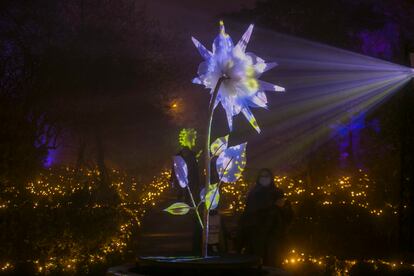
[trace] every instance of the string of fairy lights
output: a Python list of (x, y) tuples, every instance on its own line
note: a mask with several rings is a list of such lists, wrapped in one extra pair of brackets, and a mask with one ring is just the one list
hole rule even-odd
[(398, 215), (398, 207), (390, 203), (377, 200), (375, 193), (376, 184), (374, 180), (370, 179), (369, 175), (360, 169), (355, 176), (343, 176), (328, 181), (322, 185), (312, 185), (306, 184), (302, 179), (292, 179), (285, 176), (275, 176), (276, 185), (284, 190), (287, 198), (294, 204), (298, 205), (306, 198), (311, 198), (322, 206), (328, 207), (334, 205), (348, 206), (360, 208), (377, 217), (385, 214), (394, 215)]
[[(121, 254), (126, 250), (132, 237), (134, 227), (140, 226), (142, 218), (150, 207), (155, 205), (162, 193), (169, 187), (170, 171), (163, 171), (158, 175), (148, 184), (140, 188), (136, 180), (117, 170), (111, 170), (110, 175), (111, 185), (117, 193), (120, 199), (119, 207), (121, 211), (128, 215), (129, 220), (125, 221), (119, 225), (116, 234), (105, 242), (97, 249), (92, 253), (86, 254), (82, 251), (82, 247), (75, 242), (72, 245), (71, 250), (64, 256), (49, 256), (44, 259), (27, 260), (35, 266), (37, 273), (50, 273), (57, 270), (70, 273), (76, 272), (79, 265), (82, 264), (92, 265), (105, 262), (108, 256), (114, 253)], [(84, 189), (90, 191), (97, 188), (100, 171), (96, 169), (92, 170), (83, 169), (77, 170), (68, 167), (49, 169), (39, 174), (37, 179), (28, 183), (26, 189), (34, 199), (32, 208), (43, 208), (54, 209), (63, 207), (64, 204), (71, 204), (71, 202), (63, 201), (64, 198), (69, 196)], [(15, 266), (11, 261), (1, 260), (0, 267), (1, 272), (11, 271)], [(87, 204), (83, 207), (92, 209), (106, 208), (105, 204), (92, 203), (94, 204)], [(1, 201), (0, 206), (4, 211), (8, 208), (14, 208), (10, 205), (10, 201)]]
[(326, 272), (330, 272), (325, 275), (348, 275), (353, 267), (359, 262), (369, 264), (380, 273), (381, 267), (385, 270), (392, 271), (398, 269), (405, 269), (412, 272), (414, 268), (414, 264), (404, 262), (400, 261), (392, 262), (380, 259), (370, 259), (358, 260), (354, 259), (346, 260), (340, 260), (334, 256), (314, 256), (295, 249), (291, 249), (286, 256), (281, 265), (287, 270), (294, 272), (295, 270), (299, 270), (303, 272), (303, 267), (311, 265), (314, 269)]
[[(44, 259), (36, 259), (30, 260), (34, 265), (39, 273), (49, 273), (59, 269), (65, 272), (75, 272), (80, 264), (92, 265), (105, 262), (108, 256), (115, 253), (122, 254), (127, 249), (130, 242), (133, 238), (134, 227), (139, 227), (143, 218), (149, 209), (161, 203), (163, 195), (170, 189), (171, 172), (167, 170), (161, 171), (150, 183), (143, 185), (134, 178), (117, 170), (110, 170), (111, 187), (118, 193), (120, 201), (119, 206), (120, 210), (127, 215), (128, 219), (119, 224), (116, 234), (105, 242), (96, 250), (87, 254), (83, 253), (80, 245), (73, 243), (73, 248), (64, 256), (49, 256)], [(375, 202), (374, 192), (376, 184), (365, 171), (359, 170), (355, 176), (342, 176), (318, 185), (311, 185), (305, 181), (284, 176), (276, 176), (274, 180), (277, 186), (283, 189), (288, 200), (294, 205), (298, 205), (306, 199), (312, 198), (323, 208), (341, 205), (353, 206), (365, 211), (372, 216), (379, 217), (386, 215), (398, 215), (397, 207), (389, 203)], [(71, 203), (62, 199), (82, 190), (92, 191), (98, 187), (100, 172), (96, 169), (77, 169), (66, 167), (49, 169), (43, 172), (33, 181), (27, 184), (26, 189), (33, 198), (33, 208), (59, 208)], [(221, 190), (222, 204), (220, 208), (234, 214), (239, 214), (245, 209), (245, 198), (251, 186), (245, 181), (241, 178), (235, 183), (223, 183)], [(321, 266), (326, 265), (332, 256), (315, 257), (293, 249), (282, 263), (287, 269), (302, 263), (310, 263)], [(389, 262), (381, 260), (366, 260), (392, 267), (401, 265), (414, 267), (414, 265), (397, 262)], [(9, 260), (1, 260), (0, 271), (4, 272), (11, 271), (15, 265)], [(346, 273), (356, 262), (352, 261), (342, 261), (341, 272)], [(0, 210), (11, 208), (10, 201), (0, 201)], [(90, 205), (86, 204), (85, 208), (106, 208), (105, 204), (94, 203)], [(13, 188), (7, 192), (13, 192)]]
[[(287, 176), (275, 176), (274, 180), (276, 185), (284, 191), (287, 199), (294, 205), (299, 205), (306, 199), (311, 198), (321, 206), (329, 207), (335, 205), (356, 207), (366, 211), (370, 214), (379, 217), (385, 214), (392, 215), (398, 215), (398, 207), (388, 202), (383, 202), (376, 200), (374, 193), (376, 186), (375, 180), (370, 179), (369, 175), (360, 169), (355, 177), (347, 176), (341, 176), (336, 179), (330, 180), (323, 184), (317, 185), (310, 185), (301, 179), (290, 178)], [(245, 209), (245, 199), (250, 186), (242, 178), (235, 183), (228, 183), (222, 186), (221, 194), (226, 195), (231, 202), (226, 207), (235, 213), (239, 213)]]

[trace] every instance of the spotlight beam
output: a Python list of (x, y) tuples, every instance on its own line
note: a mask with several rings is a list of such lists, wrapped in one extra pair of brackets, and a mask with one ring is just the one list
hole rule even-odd
[[(413, 76), (413, 69), (386, 61), (310, 41), (276, 33), (272, 31), (258, 29), (252, 39), (256, 48), (247, 50), (263, 52), (265, 60), (278, 60), (279, 66), (272, 73), (262, 76), (272, 82), (277, 82), (287, 89), (287, 93), (281, 94), (272, 94), (268, 93), (270, 109), (264, 112), (257, 110), (255, 115), (259, 124), (264, 130), (261, 136), (252, 136), (249, 140), (250, 147), (249, 152), (250, 163), (258, 167), (279, 167), (295, 162), (297, 158), (303, 158), (311, 150), (317, 146), (323, 144), (335, 134), (331, 126), (361, 113), (369, 113), (407, 84)], [(238, 135), (245, 135), (249, 128), (242, 125)]]

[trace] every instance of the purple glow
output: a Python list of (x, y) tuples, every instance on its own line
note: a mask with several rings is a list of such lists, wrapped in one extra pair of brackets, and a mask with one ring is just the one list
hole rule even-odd
[[(39, 149), (41, 148), (45, 149), (46, 152), (45, 157), (43, 160), (43, 167), (48, 168), (52, 166), (55, 162), (56, 158), (58, 154), (58, 150), (52, 145), (53, 141), (48, 141), (46, 134), (44, 134), (40, 136), (40, 137), (36, 142), (35, 140), (34, 146)], [(46, 129), (50, 126), (46, 125)]]
[(43, 162), (43, 166), (46, 168), (48, 168), (52, 166), (53, 165), (56, 158), (57, 150), (55, 149), (49, 149), (46, 157)]
[(380, 132), (380, 123), (378, 119), (374, 119), (368, 122), (367, 123), (366, 116), (365, 112), (351, 118), (349, 123), (345, 124), (339, 124), (332, 127), (334, 132), (334, 133), (338, 134), (337, 143), (338, 143), (339, 157), (340, 167), (344, 168), (350, 161), (354, 165), (361, 169), (365, 168), (362, 162), (361, 141), (361, 131), (367, 127), (374, 130), (375, 134)]
[[(357, 116), (352, 117), (350, 122), (347, 124), (338, 125), (335, 130), (339, 133), (338, 144), (340, 154), (339, 159), (341, 168), (345, 167), (347, 162), (354, 162), (360, 169), (362, 166), (362, 162), (361, 164), (360, 158), (356, 158), (359, 152), (360, 146), (360, 136), (361, 130), (365, 128), (365, 112)], [(349, 160), (351, 158), (354, 160)]]
[(366, 30), (359, 32), (356, 36), (360, 39), (361, 43), (361, 49), (364, 54), (376, 57), (381, 57), (390, 60), (394, 56), (395, 52), (399, 45), (400, 41), (400, 34), (399, 29), (397, 24), (393, 23), (387, 23), (383, 28), (374, 31), (370, 31)]

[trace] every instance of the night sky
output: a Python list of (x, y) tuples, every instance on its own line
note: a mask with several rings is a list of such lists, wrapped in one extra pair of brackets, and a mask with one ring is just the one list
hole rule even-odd
[[(138, 256), (197, 256), (200, 250), (189, 250), (197, 237), (194, 216), (203, 205), (202, 185), (220, 186), (220, 202), (210, 228), (224, 230), (225, 249), (217, 255), (235, 254), (239, 241), (247, 241), (247, 250), (259, 240), (243, 236), (253, 226), (270, 236), (260, 235), (260, 244), (276, 245), (281, 252), (277, 267), (301, 275), (331, 274), (358, 275), (413, 275), (414, 263), (414, 108), (413, 80), (414, 32), (414, 3), (409, 0), (316, 0), (109, 0), (47, 1), (7, 0), (0, 3), (0, 185), (0, 274), (21, 275), (49, 274), (58, 275), (103, 275), (108, 268), (136, 262)], [(180, 146), (179, 135), (183, 127), (197, 130), (197, 141), (192, 154)], [(217, 108), (209, 111), (212, 85), (220, 88)], [(231, 43), (227, 35), (241, 47), (227, 51)], [(208, 154), (218, 144), (223, 153)], [(206, 163), (212, 164), (210, 180)], [(198, 42), (214, 53), (211, 57)], [(234, 166), (223, 168), (228, 159)], [(182, 216), (170, 217), (168, 213)]]
[[(181, 129), (187, 126), (199, 130), (198, 148), (201, 148), (207, 115), (208, 92), (200, 86), (192, 84), (191, 80), (196, 74), (198, 65), (202, 60), (191, 41), (191, 36), (195, 37), (208, 48), (217, 34), (219, 19), (225, 17), (226, 30), (236, 42), (249, 24), (228, 19), (225, 14), (236, 13), (242, 9), (254, 7), (254, 0), (236, 1), (183, 1), (157, 0), (155, 1), (144, 1), (147, 19), (154, 20), (152, 31), (172, 41), (170, 49), (165, 49), (175, 60), (171, 70), (177, 73), (176, 78), (171, 85), (162, 88), (168, 97), (145, 105), (140, 104), (154, 92), (137, 89), (120, 93), (115, 92), (111, 94), (94, 98), (97, 103), (104, 103), (103, 114), (112, 121), (103, 126), (103, 136), (105, 151), (105, 161), (109, 166), (133, 171), (139, 173), (143, 171), (154, 173), (162, 167), (170, 167), (170, 157), (179, 150), (177, 135)], [(277, 61), (280, 65), (262, 77), (267, 80), (288, 88), (288, 93), (282, 96), (267, 92), (270, 104), (270, 110), (253, 110), (256, 118), (263, 131), (261, 135), (257, 135), (241, 116), (235, 116), (235, 131), (231, 134), (235, 144), (249, 140), (248, 157), (255, 160), (248, 166), (276, 166), (285, 161), (283, 156), (304, 156), (302, 152), (295, 151), (309, 141), (302, 140), (292, 143), (291, 139), (302, 136), (312, 137), (307, 131), (315, 132), (319, 126), (328, 122), (316, 121), (310, 115), (307, 120), (315, 124), (313, 129), (307, 128), (309, 124), (286, 114), (298, 114), (297, 106), (317, 107), (317, 96), (311, 100), (312, 93), (320, 93), (320, 85), (329, 80), (322, 71), (342, 70), (339, 65), (351, 61), (356, 64), (376, 63), (365, 56), (361, 56), (307, 40), (300, 39), (256, 27), (248, 48), (266, 60)], [(55, 155), (57, 163), (74, 163), (78, 148), (77, 142), (69, 133), (64, 138), (61, 147)], [(215, 115), (213, 138), (227, 134), (228, 129), (222, 109), (220, 106)], [(343, 76), (341, 72), (331, 77), (339, 84), (342, 80)], [(93, 140), (89, 154), (90, 162), (94, 163)], [(297, 100), (302, 96), (309, 99), (300, 105)], [(316, 83), (303, 84), (309, 77)], [(175, 102), (180, 107), (175, 111), (171, 107)], [(271, 159), (278, 160), (278, 164), (271, 164)], [(138, 80), (156, 82), (156, 79), (146, 80)], [(279, 149), (287, 150), (283, 155)], [(239, 136), (244, 138), (238, 141)], [(380, 60), (378, 66), (382, 65)]]
[[(180, 46), (179, 51), (169, 53), (177, 57), (177, 67), (180, 71), (179, 88), (164, 88), (170, 91), (173, 99), (178, 99), (183, 110), (178, 114), (169, 114), (168, 108), (162, 108), (170, 102), (154, 103), (154, 108), (149, 107), (149, 112), (144, 111), (140, 112), (139, 102), (142, 97), (147, 97), (144, 91), (130, 91), (118, 95), (94, 96), (94, 101), (103, 105), (107, 111), (105, 116), (111, 117), (114, 112), (120, 114), (118, 119), (113, 119), (114, 123), (109, 123), (104, 126), (104, 134), (105, 158), (109, 166), (137, 171), (148, 170), (155, 172), (162, 166), (169, 166), (169, 156), (173, 155), (179, 148), (177, 138), (179, 130), (184, 127), (200, 128), (205, 119), (207, 110), (201, 110), (208, 99), (208, 94), (201, 88), (190, 83), (196, 73), (198, 64), (201, 60), (191, 41), (191, 36), (195, 36), (210, 47), (218, 29), (218, 20), (225, 14), (239, 11), (243, 8), (254, 7), (254, 0), (235, 1), (204, 1), (152, 0), (150, 1), (142, 1), (146, 9), (147, 18), (155, 21), (154, 32), (161, 30), (161, 35), (169, 38), (175, 37)], [(76, 159), (78, 148), (78, 142), (71, 132), (66, 132), (57, 151), (51, 151), (49, 158), (51, 164), (66, 163), (73, 164)], [(87, 162), (94, 162), (94, 141), (87, 151), (88, 155)], [(160, 112), (165, 112), (167, 116), (162, 117), (158, 116)], [(86, 109), (90, 108), (89, 103), (79, 103), (80, 105), (85, 104)], [(236, 38), (242, 30), (238, 30), (237, 34)], [(224, 129), (225, 123), (220, 128)]]

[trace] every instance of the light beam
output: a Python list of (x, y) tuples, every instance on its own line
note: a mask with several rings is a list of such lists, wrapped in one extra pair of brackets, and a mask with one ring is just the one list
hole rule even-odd
[[(306, 153), (327, 141), (334, 134), (331, 126), (363, 113), (369, 113), (407, 84), (413, 76), (414, 69), (349, 51), (257, 28), (256, 32), (251, 36), (252, 46), (247, 48), (246, 52), (253, 51), (264, 53), (263, 57), (268, 60), (277, 60), (279, 64), (276, 70), (262, 77), (268, 81), (275, 82), (286, 88), (287, 93), (281, 94), (266, 93), (269, 97), (269, 111), (253, 110), (259, 124), (263, 126), (263, 135), (250, 135), (249, 165), (256, 168), (263, 167), (282, 167), (287, 164), (291, 164), (306, 156)], [(235, 126), (240, 129), (236, 136), (243, 136), (249, 131), (247, 126)]]

